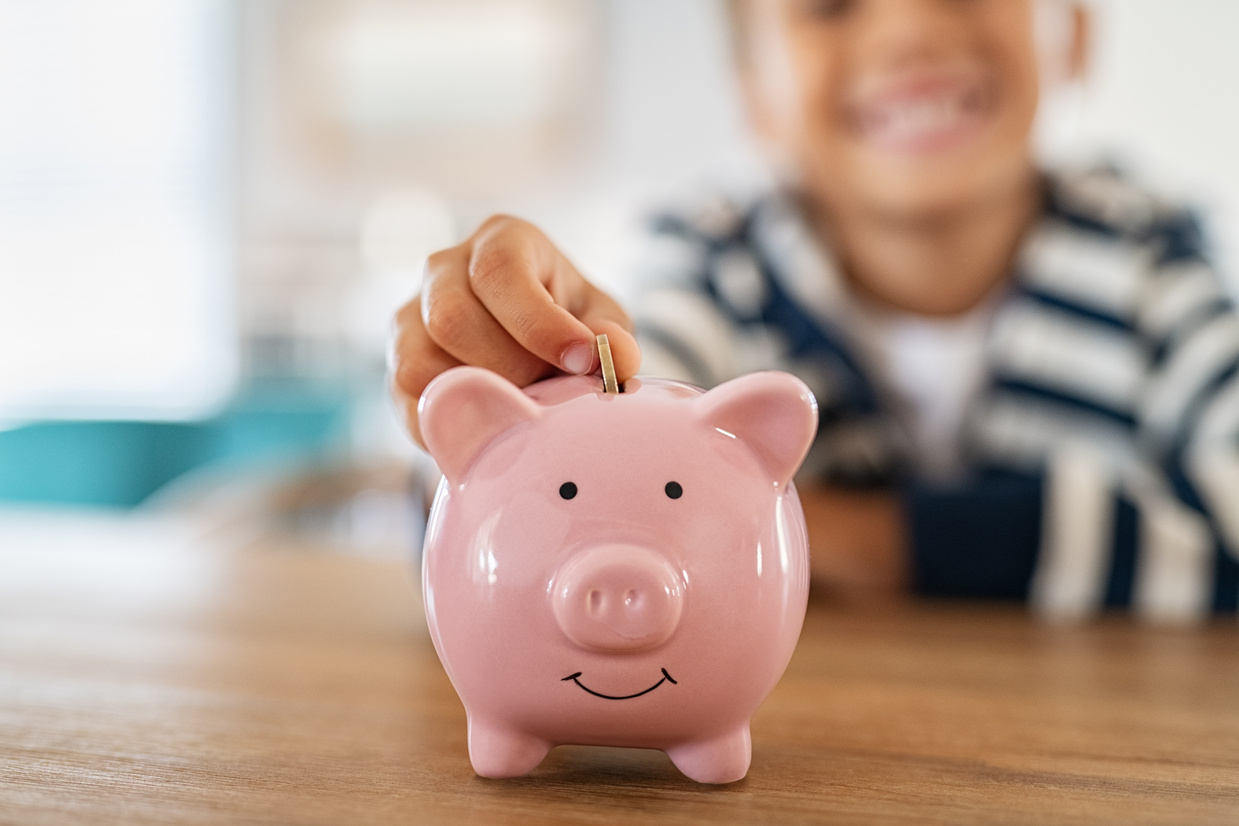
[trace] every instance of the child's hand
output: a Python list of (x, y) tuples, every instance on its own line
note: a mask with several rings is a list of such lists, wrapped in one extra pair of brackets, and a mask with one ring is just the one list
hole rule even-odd
[(420, 293), (397, 313), (389, 365), (393, 395), (415, 440), (422, 443), (417, 421), (417, 402), (426, 385), (440, 373), (466, 363), (490, 369), (522, 387), (540, 379), (561, 373), (588, 374), (598, 368), (595, 334), (607, 333), (619, 382), (632, 377), (640, 365), (640, 353), (627, 315), (615, 301), (586, 281), (540, 230), (526, 222), (503, 215), (489, 218), (466, 242), (429, 256)]

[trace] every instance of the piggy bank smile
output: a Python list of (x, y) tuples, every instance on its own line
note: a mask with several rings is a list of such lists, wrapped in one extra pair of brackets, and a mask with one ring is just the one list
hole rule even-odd
[(430, 636), (467, 713), (469, 757), (477, 774), (497, 779), (532, 772), (555, 745), (568, 744), (662, 749), (685, 775), (700, 782), (727, 783), (745, 777), (751, 756), (749, 721), (788, 665), (803, 621), (808, 593), (808, 547), (804, 519), (792, 480), (817, 430), (816, 404), (804, 383), (785, 373), (762, 373), (741, 377), (707, 392), (683, 383), (640, 378), (627, 381), (624, 393), (604, 393), (600, 382), (585, 376), (553, 378), (521, 390), (492, 372), (463, 366), (441, 374), (423, 391), (419, 411), (422, 434), (444, 477), (428, 520), (423, 556), (423, 594)]
[(579, 671), (562, 678), (561, 681), (573, 681), (579, 688), (596, 697), (609, 700), (625, 700), (634, 699), (648, 694), (658, 688), (665, 682), (669, 682), (674, 685), (678, 683), (668, 672), (665, 668), (661, 668), (662, 678), (648, 688), (635, 693), (620, 696), (605, 694), (587, 687), (579, 679), (583, 674)]

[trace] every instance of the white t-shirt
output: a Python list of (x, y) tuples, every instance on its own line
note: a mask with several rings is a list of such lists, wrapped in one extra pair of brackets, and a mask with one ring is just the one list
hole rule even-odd
[(895, 415), (909, 439), (914, 466), (921, 477), (934, 481), (948, 481), (959, 477), (965, 470), (962, 452), (962, 432), (967, 409), (982, 388), (985, 377), (985, 344), (995, 315), (996, 301), (990, 298), (965, 314), (948, 318), (925, 317), (875, 307), (856, 299), (851, 332), (880, 390), (889, 395)]

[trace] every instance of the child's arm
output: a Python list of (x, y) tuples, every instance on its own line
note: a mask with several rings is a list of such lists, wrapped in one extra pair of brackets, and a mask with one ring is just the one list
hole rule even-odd
[(595, 349), (595, 334), (607, 333), (620, 382), (634, 376), (640, 364), (640, 352), (627, 314), (614, 300), (588, 282), (542, 232), (529, 223), (503, 215), (487, 219), (464, 243), (429, 256), (420, 293), (397, 313), (389, 364), (392, 394), (412, 436), (421, 444), (416, 405), (423, 390), (436, 375), (464, 363), (488, 368), (521, 386), (558, 373), (590, 374), (598, 365)]
[(900, 496), (892, 490), (856, 490), (804, 481), (796, 483), (805, 514), (812, 552), (811, 568), (814, 585), (833, 595), (870, 596), (906, 592), (909, 585), (909, 542), (907, 520)]

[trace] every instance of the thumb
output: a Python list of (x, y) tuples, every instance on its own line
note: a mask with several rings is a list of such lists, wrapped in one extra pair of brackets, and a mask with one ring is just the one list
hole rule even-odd
[(641, 363), (641, 350), (632, 331), (633, 326), (631, 320), (618, 303), (600, 291), (596, 291), (580, 316), (580, 320), (596, 335), (601, 334), (607, 335), (617, 379), (621, 383), (637, 374)]

